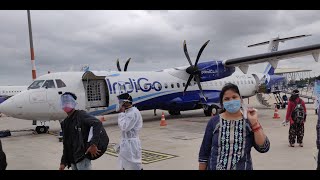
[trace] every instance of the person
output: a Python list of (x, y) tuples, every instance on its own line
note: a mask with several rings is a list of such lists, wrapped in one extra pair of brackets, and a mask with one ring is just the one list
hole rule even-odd
[[(320, 158), (319, 160), (320, 154), (320, 113), (318, 113), (318, 117), (317, 121), (316, 130), (317, 135), (316, 139), (316, 143), (318, 151), (317, 162), (317, 166), (316, 170), (320, 170)], [(319, 111), (319, 106), (318, 109)]]
[(2, 146), (1, 139), (0, 141), (0, 170), (5, 170), (7, 166), (6, 154), (4, 152)]
[(121, 131), (121, 139), (119, 145), (120, 145), (119, 156), (119, 160), (120, 168), (124, 170), (142, 170), (142, 153), (141, 142), (139, 138), (139, 132), (143, 126), (143, 122), (142, 117), (139, 111), (136, 107), (132, 106), (132, 98), (127, 92), (118, 96), (120, 111), (119, 109), (118, 121), (118, 125)]
[[(286, 122), (290, 122), (289, 135), (289, 147), (294, 147), (294, 145), (297, 138), (297, 142), (301, 148), (302, 147), (303, 147), (304, 126), (304, 125), (306, 118), (306, 109), (305, 102), (300, 98), (299, 97), (299, 90), (295, 89), (296, 90), (293, 90), (291, 97), (290, 96), (289, 101), (286, 116)], [(304, 117), (302, 122), (297, 122), (297, 118), (296, 118), (292, 116), (294, 111), (294, 110), (298, 104), (302, 104), (301, 105), (303, 108), (304, 113)]]
[[(90, 156), (94, 157), (98, 156), (100, 151), (97, 146), (99, 139), (99, 133), (101, 128), (103, 128), (101, 121), (82, 110), (75, 110), (77, 98), (75, 94), (71, 92), (66, 92), (61, 95), (61, 108), (67, 113), (67, 117), (60, 123), (62, 128), (63, 136), (63, 153), (61, 159), (60, 166), (59, 170), (64, 170), (67, 165), (68, 169), (69, 169), (71, 165), (72, 170), (92, 170), (91, 160), (87, 157)], [(89, 133), (92, 126), (92, 137), (90, 143), (90, 147), (86, 148), (85, 144), (88, 140)]]
[[(257, 110), (250, 108), (246, 108), (243, 103), (238, 87), (234, 84), (228, 83), (222, 89), (220, 96), (220, 103), (222, 108), (222, 112), (210, 119), (207, 125), (200, 149), (198, 161), (199, 161), (199, 170), (252, 170), (253, 168), (251, 156), (251, 148), (254, 147), (259, 153), (266, 153), (270, 147), (270, 143), (262, 128), (262, 127), (258, 120)], [(241, 112), (241, 104), (243, 105)]]
[(318, 112), (319, 104), (319, 100), (316, 96), (316, 98), (314, 102), (315, 113), (317, 116)]
[(285, 93), (282, 97), (283, 100), (286, 105), (287, 105), (287, 103), (288, 99), (286, 94)]

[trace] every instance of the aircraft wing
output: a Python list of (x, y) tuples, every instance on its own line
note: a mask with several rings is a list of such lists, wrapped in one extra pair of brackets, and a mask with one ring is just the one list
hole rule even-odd
[(320, 44), (314, 44), (316, 45), (312, 45), (295, 48), (278, 51), (260, 54), (232, 59), (224, 60), (223, 63), (226, 67), (239, 67), (242, 72), (247, 73), (248, 69), (249, 64), (255, 64), (259, 63), (268, 62), (276, 69), (279, 60), (284, 60), (308, 55), (312, 55), (313, 56), (315, 61), (318, 62), (319, 58), (320, 48)]

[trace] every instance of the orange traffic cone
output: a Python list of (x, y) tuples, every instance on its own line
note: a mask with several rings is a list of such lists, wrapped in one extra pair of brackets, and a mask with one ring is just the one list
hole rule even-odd
[(162, 112), (161, 121), (160, 122), (160, 126), (166, 126), (167, 124), (165, 119), (164, 112)]
[(277, 119), (280, 118), (277, 107), (275, 107), (275, 110), (273, 119)]

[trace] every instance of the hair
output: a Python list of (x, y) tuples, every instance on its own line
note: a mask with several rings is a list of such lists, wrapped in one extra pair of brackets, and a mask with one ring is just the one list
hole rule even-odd
[(132, 98), (128, 93), (123, 93), (125, 94), (122, 94), (118, 96), (117, 95), (118, 99), (127, 100), (131, 101), (127, 103), (133, 104), (132, 103), (133, 99)]
[(225, 111), (225, 109), (223, 107), (223, 97), (226, 91), (230, 90), (236, 93), (241, 97), (240, 92), (237, 85), (231, 83), (227, 83), (222, 89), (219, 97), (220, 101), (221, 109), (220, 113), (226, 112)]
[(293, 90), (292, 94), (289, 99), (289, 101), (290, 101), (294, 102), (299, 96), (299, 90), (295, 89), (296, 90)]

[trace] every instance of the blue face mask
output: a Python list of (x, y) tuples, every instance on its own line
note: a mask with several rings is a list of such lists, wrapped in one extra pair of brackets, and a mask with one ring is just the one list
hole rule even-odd
[(239, 100), (230, 100), (232, 101), (223, 102), (223, 105), (227, 112), (228, 111), (230, 113), (235, 113), (240, 109), (241, 105), (241, 101)]

